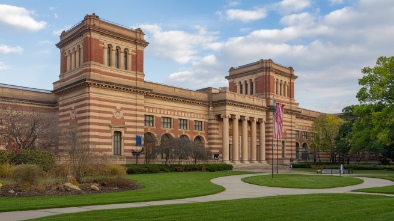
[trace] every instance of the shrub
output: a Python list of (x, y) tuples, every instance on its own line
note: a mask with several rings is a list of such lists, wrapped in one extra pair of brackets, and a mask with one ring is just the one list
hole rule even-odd
[(57, 178), (61, 178), (66, 179), (69, 174), (69, 169), (67, 165), (65, 164), (55, 164), (51, 170), (49, 172), (52, 177)]
[(3, 178), (10, 178), (12, 175), (13, 171), (15, 167), (14, 165), (7, 163), (2, 163), (4, 164), (0, 164), (0, 177)]
[(4, 150), (0, 150), (0, 164), (3, 164), (10, 163), (12, 160), (14, 153), (13, 151)]
[(39, 178), (43, 175), (43, 171), (39, 166), (32, 164), (22, 164), (16, 166), (12, 174), (13, 179), (18, 183), (21, 184), (36, 184)]
[(232, 170), (233, 166), (229, 164), (193, 164), (179, 165), (175, 165), (153, 164), (143, 164), (137, 165), (133, 164), (124, 165), (127, 167), (127, 174), (141, 174), (150, 173), (171, 172), (180, 172), (201, 171), (210, 171), (208, 172), (221, 171)]
[(44, 171), (48, 172), (55, 164), (55, 158), (53, 154), (47, 151), (39, 150), (20, 150), (11, 161), (17, 165), (20, 164), (35, 164), (40, 166)]
[(114, 165), (109, 165), (108, 167), (109, 175), (112, 176), (120, 177), (128, 175), (127, 174), (127, 168), (121, 165), (117, 165), (113, 164)]

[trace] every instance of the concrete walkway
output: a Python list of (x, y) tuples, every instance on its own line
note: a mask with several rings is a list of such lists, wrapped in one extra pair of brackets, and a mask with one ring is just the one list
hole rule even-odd
[[(394, 182), (381, 179), (357, 177), (365, 181), (361, 184), (352, 186), (326, 189), (305, 189), (281, 188), (258, 186), (245, 183), (241, 181), (242, 178), (250, 176), (263, 175), (272, 175), (266, 173), (264, 174), (251, 174), (222, 177), (211, 180), (211, 182), (226, 188), (226, 190), (220, 193), (212, 195), (190, 198), (158, 201), (116, 204), (89, 206), (85, 206), (64, 208), (60, 208), (36, 210), (9, 212), (0, 213), (0, 220), (9, 221), (23, 220), (48, 216), (68, 213), (83, 212), (97, 210), (114, 209), (140, 207), (159, 205), (179, 204), (214, 201), (239, 199), (246, 198), (253, 198), (284, 195), (306, 194), (327, 193), (354, 193), (350, 191), (357, 189), (394, 185)], [(386, 195), (384, 194), (376, 194), (379, 195)]]

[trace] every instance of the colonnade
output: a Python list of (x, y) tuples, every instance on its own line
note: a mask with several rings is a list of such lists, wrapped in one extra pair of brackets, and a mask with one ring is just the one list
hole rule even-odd
[[(233, 115), (220, 115), (223, 121), (222, 134), (222, 149), (223, 147), (222, 157), (224, 162), (231, 162), (236, 163), (240, 162), (245, 163), (254, 163), (258, 162), (263, 163), (265, 162), (265, 121), (261, 118), (252, 117)], [(230, 120), (231, 118), (232, 130), (232, 144), (230, 150)], [(241, 121), (241, 131), (239, 134), (239, 121)], [(248, 135), (248, 125), (250, 125), (250, 138)], [(241, 144), (239, 149), (239, 139), (241, 139)], [(259, 133), (257, 136), (257, 129), (259, 129)], [(257, 137), (259, 141), (257, 146)]]
[(125, 70), (131, 70), (131, 55), (132, 55), (127, 48), (122, 50), (120, 47), (115, 47), (111, 45), (104, 45), (103, 50), (103, 56), (104, 64), (105, 64), (110, 67), (114, 67)]
[(65, 70), (69, 71), (79, 67), (82, 63), (82, 50), (80, 46), (78, 44), (78, 46), (66, 52), (67, 63), (66, 67), (68, 68)]

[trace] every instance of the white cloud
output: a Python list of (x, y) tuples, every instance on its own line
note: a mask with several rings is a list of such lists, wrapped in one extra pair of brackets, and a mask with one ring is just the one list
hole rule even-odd
[(300, 11), (306, 8), (311, 6), (311, 1), (309, 0), (282, 0), (281, 2), (274, 4), (274, 8), (275, 8), (282, 13), (286, 13), (285, 14), (297, 11)]
[(10, 69), (10, 67), (2, 62), (0, 62), (0, 71)]
[(239, 5), (240, 3), (236, 1), (232, 1), (228, 3), (228, 6), (232, 6), (231, 7)]
[(68, 25), (64, 26), (61, 28), (57, 30), (55, 30), (51, 33), (53, 33), (53, 35), (60, 36), (62, 32), (67, 30), (71, 28), (73, 26), (71, 25)]
[(198, 31), (195, 33), (190, 33), (183, 31), (175, 30), (167, 31), (163, 31), (159, 25), (155, 24), (143, 24), (139, 26), (146, 33), (148, 41), (150, 41), (151, 45), (147, 50), (147, 51), (152, 53), (156, 56), (161, 57), (167, 59), (173, 60), (179, 63), (184, 64), (191, 62), (198, 58), (200, 50), (208, 50), (221, 48), (219, 43), (212, 44), (216, 38), (214, 33), (207, 32), (203, 27), (199, 26), (193, 27)]
[(267, 15), (266, 10), (263, 8), (257, 8), (253, 10), (252, 10), (230, 9), (226, 11), (227, 20), (238, 20), (244, 22), (248, 22), (257, 20), (265, 18)]
[(35, 12), (26, 10), (25, 8), (8, 5), (2, 4), (0, 4), (0, 23), (25, 30), (33, 31), (37, 31), (42, 29), (48, 24), (44, 21), (37, 21), (30, 15), (34, 15), (34, 13)]
[(330, 4), (332, 5), (343, 4), (343, 0), (329, 0)]
[(9, 45), (4, 45), (0, 44), (0, 53), (6, 54), (13, 53), (17, 53), (21, 54), (23, 52), (23, 48), (19, 46), (13, 47), (7, 46)]

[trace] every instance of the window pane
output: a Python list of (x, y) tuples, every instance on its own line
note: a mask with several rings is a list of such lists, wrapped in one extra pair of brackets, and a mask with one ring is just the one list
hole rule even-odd
[(114, 132), (113, 141), (113, 155), (121, 155), (121, 139), (122, 133), (118, 131), (116, 131)]
[(145, 115), (144, 124), (146, 126), (153, 127), (154, 125), (154, 116), (152, 115)]
[(202, 121), (194, 121), (194, 130), (197, 131), (202, 131)]
[(188, 120), (186, 119), (179, 119), (178, 124), (178, 128), (183, 130), (187, 130), (188, 128)]
[(165, 128), (170, 128), (172, 127), (171, 122), (171, 118), (167, 117), (162, 117), (162, 127)]

